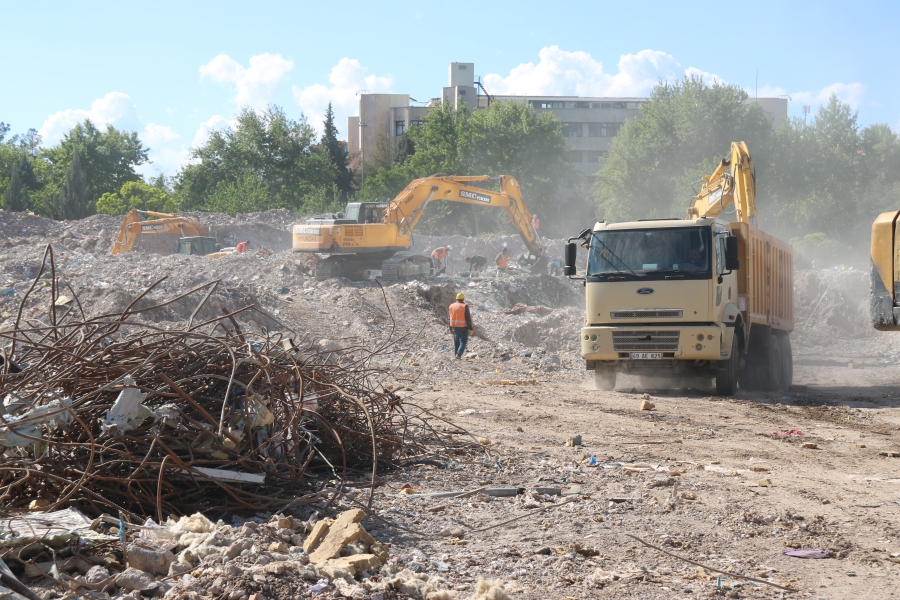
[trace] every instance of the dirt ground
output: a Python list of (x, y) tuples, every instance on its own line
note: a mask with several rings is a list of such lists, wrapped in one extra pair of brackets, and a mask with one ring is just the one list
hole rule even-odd
[[(745, 393), (729, 398), (714, 397), (711, 382), (694, 382), (691, 389), (658, 389), (636, 378), (620, 377), (616, 392), (596, 392), (577, 352), (583, 309), (580, 284), (514, 270), (504, 276), (491, 271), (470, 278), (458, 275), (380, 287), (374, 282), (314, 281), (309, 265), (285, 249), (291, 214), (276, 213), (233, 220), (216, 215), (214, 223), (242, 227), (270, 244), (275, 253), (254, 252), (218, 260), (157, 254), (153, 249), (108, 257), (114, 221), (103, 220), (104, 233), (89, 223), (56, 224), (0, 212), (0, 293), (0, 330), (12, 327), (22, 298), (36, 275), (45, 244), (52, 242), (61, 273), (88, 313), (120, 311), (157, 278), (169, 277), (148, 296), (155, 301), (216, 280), (221, 283), (210, 299), (210, 314), (254, 302), (260, 309), (245, 326), (289, 329), (352, 362), (363, 347), (389, 346), (373, 363), (380, 369), (379, 382), (434, 413), (434, 425), (481, 444), (483, 456), (444, 457), (380, 474), (366, 527), (375, 537), (391, 543), (392, 566), (440, 576), (459, 598), (471, 598), (480, 577), (500, 579), (511, 598), (894, 598), (900, 565), (900, 461), (897, 424), (900, 420), (900, 336), (870, 331), (865, 312), (867, 276), (859, 272), (797, 272), (794, 388), (786, 394)], [(478, 331), (462, 361), (453, 360), (445, 307), (457, 290), (466, 292)], [(184, 325), (194, 306), (176, 304), (146, 317), (159, 324)], [(47, 286), (39, 286), (22, 310), (25, 321), (45, 318)], [(488, 490), (494, 488), (521, 488), (516, 496), (429, 497), (435, 492)], [(802, 559), (781, 554), (797, 548), (828, 550), (828, 559)], [(718, 573), (649, 548), (626, 533), (673, 554), (726, 573)], [(796, 589), (790, 592), (739, 578), (739, 574)], [(499, 240), (478, 241), (481, 253), (500, 245)], [(517, 302), (540, 311), (507, 313)], [(416, 238), (427, 249), (443, 240)], [(558, 488), (562, 495), (546, 495), (536, 488)], [(651, 411), (639, 409), (644, 399), (656, 405)], [(572, 436), (581, 436), (581, 445), (566, 446)]]

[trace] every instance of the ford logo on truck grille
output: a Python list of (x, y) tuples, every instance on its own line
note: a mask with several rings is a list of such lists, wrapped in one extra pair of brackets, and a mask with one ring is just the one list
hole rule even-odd
[(639, 288), (637, 291), (638, 294), (643, 295), (648, 295), (654, 293), (654, 289), (645, 287), (643, 288)]

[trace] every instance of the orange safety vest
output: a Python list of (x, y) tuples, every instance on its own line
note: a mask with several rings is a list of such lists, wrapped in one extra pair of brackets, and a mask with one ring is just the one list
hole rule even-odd
[(502, 269), (507, 268), (508, 264), (508, 256), (504, 253), (500, 253), (496, 261), (497, 266)]
[(442, 260), (448, 257), (448, 252), (446, 247), (442, 247), (435, 249), (432, 253), (432, 257), (435, 259)]
[(533, 228), (536, 232), (539, 229), (540, 223), (539, 219), (537, 217), (533, 217), (532, 222)]
[(245, 242), (241, 242), (235, 247), (235, 251), (239, 253), (242, 253), (247, 251), (247, 243)]
[(465, 317), (466, 309), (466, 304), (458, 301), (450, 305), (449, 310), (449, 315), (450, 319), (449, 326), (452, 328), (466, 328), (468, 325)]

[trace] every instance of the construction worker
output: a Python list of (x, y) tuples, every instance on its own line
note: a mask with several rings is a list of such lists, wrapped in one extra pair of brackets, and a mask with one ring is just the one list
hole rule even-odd
[(432, 251), (431, 256), (433, 261), (435, 274), (440, 274), (445, 272), (449, 258), (449, 254), (452, 250), (452, 246), (443, 246)]
[(469, 335), (475, 334), (471, 314), (468, 306), (464, 301), (464, 294), (458, 292), (455, 302), (449, 306), (449, 328), (454, 337), (454, 350), (456, 358), (460, 359), (465, 351)]
[(469, 266), (469, 273), (478, 272), (485, 266), (487, 262), (487, 258), (483, 256), (476, 255), (471, 257), (467, 257), (465, 261)]
[(509, 265), (509, 258), (508, 249), (505, 243), (502, 249), (495, 259), (495, 263), (497, 267), (499, 272), (505, 272)]
[(250, 241), (246, 240), (247, 241), (241, 242), (235, 247), (235, 252), (240, 253), (247, 252)]
[(548, 274), (551, 276), (561, 276), (563, 273), (563, 261), (559, 258), (551, 260), (548, 264)]
[(532, 217), (532, 225), (534, 230), (537, 235), (538, 239), (540, 236), (538, 232), (540, 226), (540, 222), (538, 217), (535, 213)]

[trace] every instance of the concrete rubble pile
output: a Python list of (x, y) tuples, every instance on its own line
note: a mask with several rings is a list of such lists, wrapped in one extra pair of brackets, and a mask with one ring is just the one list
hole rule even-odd
[[(375, 539), (361, 524), (367, 513), (359, 509), (344, 510), (332, 518), (302, 520), (280, 512), (267, 518), (233, 516), (231, 524), (211, 521), (200, 513), (167, 520), (162, 526), (147, 518), (140, 526), (109, 518), (90, 521), (74, 509), (41, 515), (24, 515), (0, 521), (5, 528), (0, 540), (3, 557), (0, 567), (7, 575), (4, 580), (20, 594), (0, 584), (0, 598), (15, 600), (23, 598), (86, 598), (97, 600), (160, 597), (185, 599), (276, 600), (316, 596), (326, 598), (396, 598), (398, 593), (423, 600), (441, 600), (457, 597), (446, 589), (443, 578), (415, 573), (390, 560), (388, 542)], [(38, 537), (27, 535), (28, 524), (51, 533)], [(23, 533), (22, 540), (10, 534)]]

